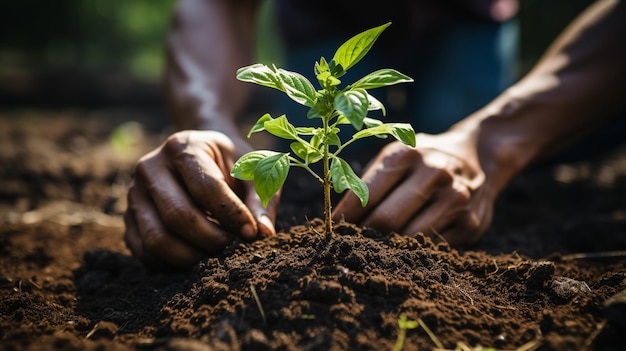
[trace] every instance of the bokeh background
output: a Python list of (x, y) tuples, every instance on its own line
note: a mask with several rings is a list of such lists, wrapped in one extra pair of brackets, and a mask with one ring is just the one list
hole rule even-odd
[[(0, 110), (43, 108), (92, 108), (119, 107), (153, 109), (156, 118), (162, 118), (161, 74), (163, 70), (163, 51), (171, 14), (175, 0), (74, 0), (0, 0)], [(593, 1), (589, 0), (521, 0), (519, 16), (521, 38), (518, 70), (520, 75), (528, 70), (551, 41), (567, 23)], [(281, 61), (280, 42), (276, 39), (271, 17), (273, 0), (264, 2), (259, 23), (259, 40), (256, 59), (263, 61)]]

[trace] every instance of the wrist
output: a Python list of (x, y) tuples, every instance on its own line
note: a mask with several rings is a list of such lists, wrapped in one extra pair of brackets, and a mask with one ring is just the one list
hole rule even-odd
[(248, 142), (244, 135), (244, 131), (238, 126), (230, 122), (236, 120), (225, 117), (214, 117), (212, 118), (202, 119), (198, 124), (196, 129), (201, 130), (207, 130), (219, 132), (227, 136), (233, 142), (237, 156), (238, 157), (253, 150), (252, 146)]
[(231, 114), (224, 114), (218, 113), (214, 110), (204, 111), (198, 106), (192, 110), (183, 111), (180, 109), (172, 109), (170, 112), (174, 124), (177, 130), (188, 130), (209, 131), (221, 133), (225, 136), (232, 142), (236, 156), (238, 157), (250, 151), (253, 149), (246, 140), (241, 129), (233, 122), (236, 120)]
[(490, 184), (496, 196), (507, 186), (514, 177), (526, 168), (536, 159), (545, 145), (542, 133), (538, 133), (534, 128), (533, 121), (525, 118), (534, 111), (535, 102), (527, 98), (517, 90), (509, 89), (488, 105), (473, 114), (463, 121), (451, 128), (451, 132), (463, 135), (469, 148), (475, 151), (478, 162), (485, 175), (486, 182)]

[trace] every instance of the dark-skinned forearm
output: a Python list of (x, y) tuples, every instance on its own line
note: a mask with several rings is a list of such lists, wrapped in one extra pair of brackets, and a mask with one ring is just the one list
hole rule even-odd
[(249, 147), (241, 138), (235, 122), (248, 100), (249, 89), (247, 85), (236, 80), (235, 73), (238, 68), (250, 63), (257, 4), (256, 1), (198, 0), (182, 0), (177, 3), (167, 44), (166, 69), (166, 90), (170, 115), (177, 129), (204, 129), (222, 132), (232, 138), (238, 150)]
[(595, 3), (569, 26), (557, 39), (530, 73), (484, 108), (453, 127), (450, 131), (464, 134), (476, 145), (481, 166), (496, 192), (500, 192), (514, 176), (533, 162), (553, 154), (576, 141), (582, 136), (626, 107), (626, 91), (622, 86), (626, 78), (626, 3), (612, 0)]

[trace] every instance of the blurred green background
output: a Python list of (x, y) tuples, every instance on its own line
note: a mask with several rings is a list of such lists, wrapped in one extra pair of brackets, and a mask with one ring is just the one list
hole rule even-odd
[(126, 1), (112, 0), (56, 0), (52, 1), (20, 0), (10, 1), (4, 0), (0, 17), (0, 66), (3, 72), (10, 70), (48, 70), (72, 68), (80, 71), (111, 70), (121, 71), (143, 79), (155, 79), (161, 71), (163, 43), (174, 0), (130, 0)]
[[(46, 100), (46, 93), (66, 99), (78, 92), (82, 94), (89, 90), (92, 98), (100, 92), (97, 87), (100, 83), (126, 86), (118, 94), (144, 92), (143, 99), (156, 94), (163, 68), (163, 51), (171, 13), (176, 0), (0, 0), (0, 107)], [(521, 34), (519, 72), (524, 73), (537, 59), (546, 47), (570, 20), (592, 1), (588, 0), (520, 0), (519, 20)], [(259, 31), (258, 59), (265, 61), (280, 60), (280, 45), (274, 38), (275, 32), (271, 26), (271, 0), (264, 2)], [(48, 92), (58, 86), (55, 81), (64, 82), (66, 92)], [(72, 88), (72, 84), (81, 88)]]

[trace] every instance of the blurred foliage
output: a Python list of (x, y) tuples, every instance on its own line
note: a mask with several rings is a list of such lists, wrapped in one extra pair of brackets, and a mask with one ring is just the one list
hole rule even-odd
[(124, 70), (139, 77), (154, 78), (160, 74), (163, 60), (162, 55), (169, 20), (174, 0), (84, 0), (80, 1), (72, 0), (2, 0), (0, 7), (0, 66), (4, 69), (35, 69), (40, 70), (66, 68), (81, 70)]
[[(0, 72), (13, 69), (34, 70), (74, 69), (79, 70), (124, 72), (140, 78), (155, 80), (159, 77), (163, 67), (163, 52), (170, 16), (176, 0), (0, 0)], [(593, 0), (520, 0), (521, 72), (526, 71), (537, 59), (562, 28)], [(265, 1), (262, 8), (258, 34), (259, 40), (257, 61), (281, 63), (282, 47), (276, 38), (277, 32), (273, 15), (273, 1)]]

